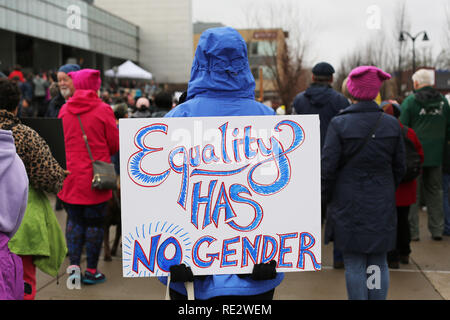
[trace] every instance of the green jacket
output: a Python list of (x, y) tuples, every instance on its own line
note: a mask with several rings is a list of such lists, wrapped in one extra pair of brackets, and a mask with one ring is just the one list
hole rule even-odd
[(423, 167), (442, 166), (444, 148), (447, 134), (450, 138), (450, 107), (446, 98), (436, 90), (431, 87), (425, 87), (416, 91), (415, 94), (409, 96), (402, 102), (401, 109), (400, 121), (405, 125), (413, 129), (416, 133), (423, 147), (425, 158)]
[(65, 258), (67, 252), (67, 248), (64, 235), (56, 218), (55, 214), (45, 193), (34, 188), (30, 185), (29, 190), (27, 208), (21, 224), (17, 232), (9, 242), (9, 247), (10, 251), (18, 255), (29, 255), (33, 256), (33, 262), (38, 269), (52, 276), (57, 276), (59, 270)]

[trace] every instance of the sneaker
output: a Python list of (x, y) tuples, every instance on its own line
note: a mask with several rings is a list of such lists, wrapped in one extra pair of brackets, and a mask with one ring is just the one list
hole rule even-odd
[(94, 284), (103, 283), (106, 279), (105, 275), (98, 271), (94, 274), (88, 271), (85, 271), (85, 275), (82, 278), (82, 282), (85, 284)]
[(436, 241), (441, 241), (443, 239), (442, 236), (433, 236), (432, 239)]

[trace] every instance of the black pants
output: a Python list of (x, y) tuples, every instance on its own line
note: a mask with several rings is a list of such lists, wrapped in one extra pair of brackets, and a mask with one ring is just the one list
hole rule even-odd
[[(247, 301), (252, 300), (273, 300), (274, 293), (275, 289), (271, 290), (261, 294), (256, 295), (240, 296), (220, 296), (209, 299), (207, 300), (210, 301), (231, 300), (237, 300), (235, 299)], [(187, 296), (183, 295), (172, 289), (171, 288), (169, 292), (171, 300), (187, 300)]]
[(398, 262), (400, 256), (407, 256), (411, 253), (410, 244), (411, 239), (410, 236), (410, 232), (408, 216), (410, 207), (406, 206), (407, 207), (397, 207), (397, 237), (396, 248), (388, 253), (388, 262), (394, 262), (394, 261)]

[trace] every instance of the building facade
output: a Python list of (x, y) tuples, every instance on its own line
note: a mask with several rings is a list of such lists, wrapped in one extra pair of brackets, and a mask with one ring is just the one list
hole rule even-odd
[(0, 70), (9, 71), (14, 65), (19, 64), (26, 70), (37, 72), (57, 69), (60, 65), (70, 62), (78, 63), (83, 67), (96, 68), (102, 70), (108, 69), (115, 65), (127, 59), (138, 62), (139, 54), (139, 30), (138, 26), (95, 6), (89, 5), (91, 1), (69, 0), (0, 0)]
[(141, 66), (151, 72), (158, 83), (185, 84), (189, 81), (192, 62), (192, 39), (193, 35), (192, 18), (192, 5), (191, 0), (166, 0), (162, 1), (154, 0), (94, 0), (94, 5), (100, 7), (125, 19), (139, 26), (140, 31), (139, 40), (140, 45), (139, 49), (139, 61)]

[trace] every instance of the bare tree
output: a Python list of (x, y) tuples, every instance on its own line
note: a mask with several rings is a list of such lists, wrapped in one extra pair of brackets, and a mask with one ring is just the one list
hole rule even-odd
[(448, 3), (447, 5), (444, 12), (445, 16), (445, 22), (443, 26), (443, 35), (444, 33), (442, 44), (443, 42), (443, 47), (441, 51), (436, 60), (436, 66), (441, 69), (447, 70), (450, 69), (450, 6)]
[[(336, 89), (340, 89), (343, 81), (351, 70), (360, 65), (371, 65), (379, 67), (394, 76), (394, 79), (386, 82), (382, 89), (382, 94), (383, 98), (397, 98), (401, 100), (411, 85), (407, 86), (406, 84), (411, 81), (410, 76), (404, 77), (407, 72), (412, 73), (412, 61), (411, 42), (408, 38), (404, 38), (408, 41), (400, 41), (400, 36), (401, 32), (410, 32), (410, 19), (407, 13), (406, 1), (399, 3), (393, 13), (392, 21), (395, 23), (390, 29), (388, 24), (377, 33), (368, 38), (366, 43), (358, 46), (348, 55), (342, 59), (338, 69)], [(416, 66), (435, 67), (437, 63), (430, 45), (429, 45), (416, 50)]]
[(398, 63), (396, 70), (397, 75), (396, 78), (396, 91), (397, 96), (402, 96), (405, 88), (402, 85), (402, 75), (406, 65), (404, 57), (408, 55), (406, 50), (407, 48), (405, 41), (399, 41), (400, 34), (404, 31), (409, 32), (410, 30), (411, 23), (406, 11), (406, 1), (402, 1), (402, 2), (398, 4), (395, 13), (395, 23), (393, 35), (397, 43)]
[(340, 91), (343, 81), (353, 69), (359, 66), (364, 65), (376, 66), (381, 68), (390, 73), (395, 69), (395, 63), (393, 59), (393, 50), (386, 50), (387, 36), (382, 32), (373, 37), (366, 43), (357, 47), (348, 55), (342, 59), (337, 69), (335, 80), (335, 89)]
[(297, 93), (306, 89), (307, 81), (308, 71), (305, 67), (305, 58), (308, 46), (306, 34), (312, 34), (307, 30), (311, 27), (311, 23), (306, 23), (306, 15), (301, 10), (297, 3), (287, 2), (278, 3), (260, 1), (257, 8), (247, 8), (247, 23), (254, 28), (286, 31), (287, 37), (278, 37), (274, 45), (266, 46), (266, 51), (264, 55), (263, 63), (268, 71), (282, 104), (285, 105), (287, 114), (291, 114), (291, 104)]

